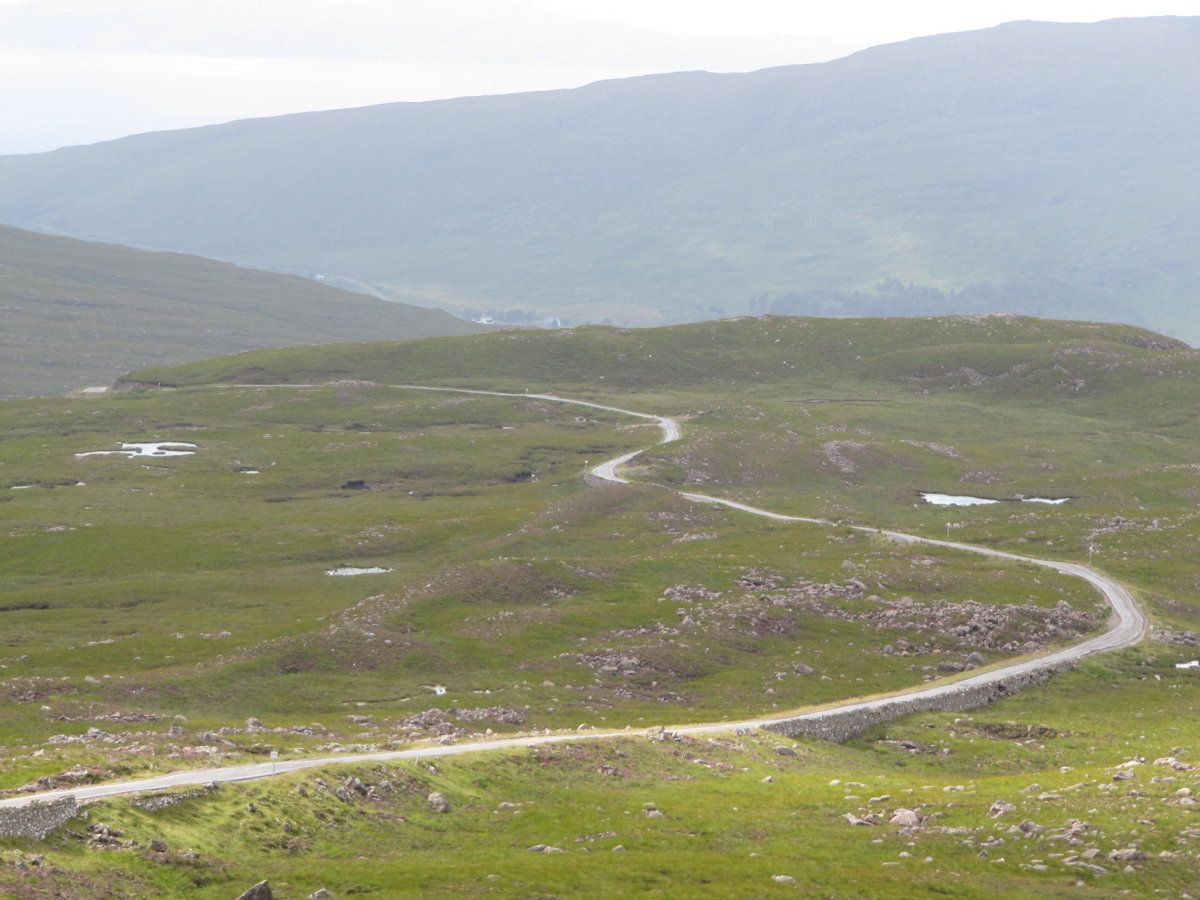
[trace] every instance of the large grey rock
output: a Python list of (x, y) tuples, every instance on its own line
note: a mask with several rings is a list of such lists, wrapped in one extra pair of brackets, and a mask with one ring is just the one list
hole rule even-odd
[(903, 808), (897, 808), (890, 820), (890, 824), (896, 825), (902, 827), (916, 827), (920, 825), (921, 821), (920, 815), (914, 810)]
[(1109, 855), (1109, 859), (1115, 861), (1132, 861), (1143, 860), (1147, 858), (1147, 854), (1136, 848), (1130, 847), (1113, 850)]
[(271, 887), (269, 881), (265, 880), (254, 885), (239, 896), (236, 900), (273, 900), (274, 895)]

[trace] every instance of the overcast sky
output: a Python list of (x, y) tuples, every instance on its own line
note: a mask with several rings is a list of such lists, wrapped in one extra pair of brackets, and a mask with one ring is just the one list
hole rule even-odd
[(599, 79), (685, 69), (736, 71), (832, 59), (869, 45), (942, 32), (980, 28), (1018, 19), (1089, 21), (1132, 15), (1200, 15), (1200, 0), (943, 0), (806, 2), (802, 0), (0, 0), (0, 153), (33, 152), (140, 132), (306, 110), (575, 86)]
[(1010, 21), (1026, 19), (1071, 22), (1090, 22), (1121, 17), (1200, 14), (1200, 2), (1181, 0), (906, 0), (822, 0), (816, 3), (811, 0), (535, 0), (540, 6), (560, 13), (605, 17), (660, 30), (731, 34), (765, 34), (769, 33), (826, 34), (851, 42), (880, 43), (929, 34), (976, 29)]

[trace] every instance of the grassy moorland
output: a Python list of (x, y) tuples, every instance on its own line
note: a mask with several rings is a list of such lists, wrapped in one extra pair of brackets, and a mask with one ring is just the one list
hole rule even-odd
[[(45, 845), (12, 844), (13, 852), (47, 851), (45, 866), (0, 871), (0, 887), (156, 894), (201, 890), (220, 897), (262, 876), (300, 897), (325, 884), (338, 893), (591, 893), (889, 895), (901, 877), (909, 892), (1028, 893), (1183, 890), (1200, 870), (1189, 844), (1191, 774), (1153, 761), (1200, 752), (1200, 679), (1173, 664), (1198, 655), (1185, 632), (1196, 628), (1197, 353), (1130, 327), (987, 318), (878, 322), (766, 319), (643, 331), (598, 329), (254, 353), (126, 378), (170, 386), (0, 407), (1, 675), (2, 788), (85, 780), (282, 753), (385, 747), (527, 729), (668, 724), (786, 710), (905, 686), (1054, 644), (1101, 627), (1102, 610), (1083, 586), (1042, 572), (949, 553), (899, 547), (838, 528), (778, 525), (686, 503), (654, 483), (699, 488), (792, 511), (1013, 547), (1027, 554), (1094, 560), (1140, 593), (1164, 639), (1100, 659), (976, 716), (913, 716), (840, 747), (754, 735), (492, 754), (353, 773), (376, 791), (332, 793), (352, 770), (301, 776), (219, 791), (151, 815), (120, 799), (102, 805)], [(591, 489), (579, 479), (587, 464), (655, 440), (654, 427), (607, 414), (532, 400), (455, 396), (398, 389), (404, 383), (547, 390), (685, 417), (683, 441), (656, 449), (633, 472), (648, 483)], [(124, 439), (194, 441), (196, 455), (168, 459), (74, 458)], [(1062, 507), (1017, 503), (947, 510), (921, 504), (918, 490), (996, 497), (1071, 497)], [(102, 818), (139, 843), (108, 854), (84, 850), (84, 831)], [(1164, 859), (1084, 860), (1105, 875), (1063, 861), (1093, 846), (1106, 854), (1134, 843)], [(902, 833), (886, 822), (901, 805), (933, 817)], [(322, 574), (337, 565), (378, 566), (391, 572), (343, 579)], [(429, 813), (424, 797), (437, 789), (452, 799), (451, 814)], [(1114, 782), (1115, 765), (1142, 755), (1132, 782)], [(888, 811), (873, 827), (845, 823), (874, 809)], [(1088, 821), (1090, 831), (1058, 834), (1071, 816)], [(1006, 830), (1027, 817), (1047, 830), (1014, 834)], [(992, 820), (986, 812), (1000, 798), (1018, 807)], [(564, 848), (564, 854), (527, 853), (534, 843)]]
[[(1200, 496), (1199, 354), (1176, 341), (1128, 326), (989, 316), (939, 319), (832, 320), (773, 317), (645, 330), (582, 328), (567, 332), (519, 333), (400, 344), (345, 346), (318, 353), (302, 349), (254, 353), (137, 374), (137, 380), (173, 386), (225, 382), (317, 381), (354, 377), (385, 383), (453, 384), (557, 391), (685, 416), (685, 440), (647, 454), (647, 479), (679, 486), (699, 486), (792, 512), (910, 529), (982, 543), (1010, 546), (1034, 554), (1085, 559), (1091, 547), (1098, 564), (1148, 590), (1164, 594), (1160, 612), (1194, 615), (1189, 598), (1199, 584), (1187, 561), (1200, 547), (1193, 522)], [(1013, 503), (968, 509), (937, 509), (919, 501), (920, 490), (1009, 500), (1019, 497), (1073, 498), (1059, 508)]]
[[(430, 394), (368, 384), (312, 388), (231, 387), (139, 392), (6, 406), (1, 517), (5, 530), (2, 682), (10, 702), (0, 708), (0, 743), (12, 742), (0, 789), (87, 765), (109, 774), (176, 767), (264, 752), (264, 739), (240, 727), (251, 715), (287, 732), (271, 738), (297, 751), (353, 745), (392, 746), (441, 735), (443, 723), (420, 719), (429, 708), (448, 710), (449, 732), (684, 722), (790, 708), (914, 685), (977, 652), (987, 660), (1007, 658), (1099, 628), (1104, 611), (1084, 586), (1054, 575), (953, 553), (917, 552), (846, 531), (771, 525), (694, 506), (653, 485), (589, 489), (579, 476), (587, 464), (654, 441), (656, 427), (543, 402)], [(74, 456), (136, 438), (187, 440), (199, 446), (194, 456), (159, 459)], [(986, 633), (958, 639), (938, 632), (931, 609), (961, 624), (995, 607)], [(391, 570), (357, 577), (330, 577), (323, 573), (347, 565)], [(876, 658), (866, 670), (844, 644)], [(115, 737), (70, 741), (97, 727)], [(186, 718), (184, 734), (168, 734), (176, 715)], [(903, 655), (882, 652), (903, 640), (910, 648)]]

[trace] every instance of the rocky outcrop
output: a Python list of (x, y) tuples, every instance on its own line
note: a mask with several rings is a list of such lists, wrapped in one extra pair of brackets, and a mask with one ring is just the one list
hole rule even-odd
[(274, 895), (271, 887), (269, 881), (264, 880), (254, 885), (239, 896), (236, 900), (273, 900)]

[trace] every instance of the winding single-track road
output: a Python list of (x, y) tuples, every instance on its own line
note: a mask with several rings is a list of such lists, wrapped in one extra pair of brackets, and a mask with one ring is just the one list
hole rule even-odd
[[(1147, 630), (1147, 619), (1130, 592), (1118, 582), (1082, 564), (1039, 559), (973, 545), (860, 526), (840, 526), (883, 536), (896, 542), (934, 546), (1044, 567), (1085, 580), (1100, 592), (1113, 611), (1108, 631), (1075, 645), (985, 671), (958, 680), (914, 688), (883, 697), (861, 700), (850, 699), (814, 712), (779, 715), (737, 721), (675, 726), (670, 731), (692, 735), (740, 729), (752, 729), (795, 720), (815, 720), (858, 710), (879, 709), (900, 700), (940, 697), (983, 685), (995, 684), (1022, 674), (1051, 669), (1098, 652), (1130, 646), (1140, 641)], [(34, 802), (59, 799), (71, 795), (80, 800), (220, 782), (254, 780), (294, 771), (347, 763), (385, 762), (453, 756), (480, 751), (531, 747), (572, 741), (608, 739), (648, 734), (649, 729), (617, 731), (587, 731), (524, 736), (402, 750), (295, 759), (185, 771), (122, 782), (27, 794), (0, 800), (0, 808), (24, 806)], [(407, 385), (395, 386), (407, 390), (437, 391), (539, 400), (592, 408), (655, 422), (663, 432), (659, 444), (677, 441), (683, 432), (676, 419), (553, 395)], [(787, 515), (704, 494), (681, 492), (682, 497), (694, 502), (722, 506), (775, 521), (833, 526), (828, 520)], [(639, 449), (594, 466), (589, 475), (601, 482), (629, 484), (618, 470), (643, 452)], [(240, 387), (316, 387), (322, 385), (244, 385)]]

